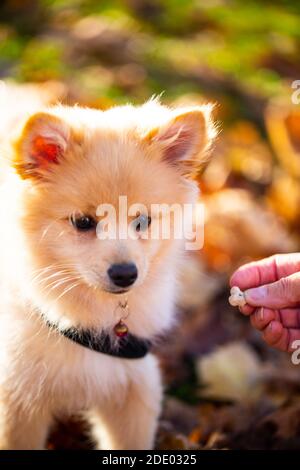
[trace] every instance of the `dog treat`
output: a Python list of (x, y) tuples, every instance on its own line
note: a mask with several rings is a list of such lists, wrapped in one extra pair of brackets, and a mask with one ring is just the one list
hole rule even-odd
[(243, 292), (241, 291), (239, 287), (235, 286), (231, 288), (230, 293), (229, 301), (230, 305), (235, 306), (241, 307), (245, 305), (246, 303), (245, 297)]

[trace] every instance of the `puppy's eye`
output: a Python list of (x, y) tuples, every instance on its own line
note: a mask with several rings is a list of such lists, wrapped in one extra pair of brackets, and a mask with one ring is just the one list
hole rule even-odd
[(141, 214), (140, 216), (133, 220), (133, 224), (136, 231), (137, 232), (142, 232), (147, 230), (151, 223), (151, 217)]
[(96, 222), (91, 216), (86, 215), (82, 215), (78, 216), (72, 215), (70, 219), (72, 224), (78, 231), (82, 231), (83, 232), (91, 230), (95, 228), (97, 223)]

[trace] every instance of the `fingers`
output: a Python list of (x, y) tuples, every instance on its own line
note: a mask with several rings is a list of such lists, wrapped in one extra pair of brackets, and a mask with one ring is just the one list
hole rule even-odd
[(275, 320), (281, 323), (284, 327), (289, 329), (294, 328), (300, 330), (300, 309), (288, 309), (274, 310), (262, 307), (255, 310), (255, 312), (251, 315), (250, 320), (253, 327), (261, 331), (272, 321)]
[(300, 309), (290, 309), (274, 310), (262, 307), (264, 308), (257, 308), (254, 313), (250, 316), (250, 319), (252, 326), (263, 333), (263, 338), (268, 345), (281, 351), (292, 352), (294, 351), (293, 342), (300, 339)]
[(264, 329), (263, 334), (263, 338), (266, 342), (267, 344), (280, 350), (287, 351), (288, 349), (288, 330), (282, 326), (284, 325), (277, 321), (273, 321)]
[(285, 328), (292, 328), (299, 329), (300, 331), (300, 311), (299, 307), (294, 309), (283, 309), (275, 311), (275, 319), (281, 322)]
[[(252, 307), (247, 304), (239, 309), (241, 313), (246, 316), (250, 316), (252, 322), (256, 318), (261, 318), (261, 316), (265, 316), (266, 318), (275, 319), (282, 322), (285, 327), (292, 328), (300, 328), (300, 308), (291, 308), (279, 309), (273, 310), (275, 309), (269, 309), (265, 307), (259, 308)], [(253, 324), (254, 327), (260, 328)]]
[(234, 272), (230, 280), (230, 285), (232, 286), (236, 285), (242, 290), (256, 287), (262, 284), (268, 284), (274, 282), (283, 277), (286, 277), (296, 272), (300, 271), (300, 253), (289, 254), (275, 255), (256, 262), (249, 263), (241, 267)]
[(280, 322), (276, 321), (272, 321), (265, 329), (263, 333), (263, 337), (267, 344), (281, 351), (292, 352), (294, 351), (293, 344), (295, 340), (300, 340), (300, 329), (284, 328)]
[(274, 310), (263, 308), (256, 309), (256, 311), (251, 315), (250, 320), (253, 327), (260, 331), (264, 330), (272, 321), (276, 319), (276, 314)]
[(300, 253), (295, 253), (286, 255), (276, 255), (257, 262), (250, 263), (239, 268), (232, 276), (230, 282), (231, 287), (235, 285), (244, 291), (245, 297), (247, 304), (240, 308), (241, 313), (250, 317), (251, 325), (263, 333), (263, 338), (267, 344), (279, 350), (291, 352), (295, 350), (292, 346), (295, 341), (300, 340), (300, 309), (296, 306), (300, 304)]
[(278, 309), (292, 307), (296, 305), (300, 302), (300, 273), (297, 273), (287, 277), (282, 278), (278, 281), (251, 289), (245, 290), (245, 299), (249, 305), (258, 307), (262, 306), (274, 309)]
[(255, 307), (252, 307), (246, 304), (245, 306), (239, 307), (240, 312), (245, 315), (248, 316), (252, 314), (255, 310)]

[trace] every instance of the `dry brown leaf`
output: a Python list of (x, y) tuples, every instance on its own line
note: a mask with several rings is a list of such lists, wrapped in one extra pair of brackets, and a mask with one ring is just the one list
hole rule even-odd
[(263, 205), (261, 201), (256, 200), (247, 190), (234, 189), (227, 189), (203, 198), (206, 207), (205, 236), (204, 248), (201, 252), (210, 267), (216, 270), (225, 272), (247, 260), (260, 258), (274, 253), (295, 251), (298, 244), (289, 232), (286, 224), (273, 212)]
[(235, 342), (218, 348), (216, 351), (200, 359), (197, 364), (197, 372), (199, 381), (206, 386), (201, 392), (201, 396), (209, 397), (221, 400), (252, 402), (257, 400), (261, 395), (263, 389), (261, 383), (263, 368), (258, 358), (251, 348), (242, 342)]

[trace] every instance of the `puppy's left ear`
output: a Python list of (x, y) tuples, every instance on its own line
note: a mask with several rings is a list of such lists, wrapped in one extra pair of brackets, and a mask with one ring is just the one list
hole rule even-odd
[(211, 114), (212, 106), (207, 105), (195, 107), (183, 108), (171, 112), (170, 118), (164, 123), (151, 131), (146, 135), (145, 139), (160, 152), (162, 160), (171, 165), (178, 168), (184, 175), (188, 176), (199, 170), (206, 158), (208, 150), (215, 135), (215, 129), (211, 120)]
[(14, 166), (19, 174), (23, 179), (30, 178), (42, 180), (47, 179), (59, 164), (64, 157), (67, 148), (70, 135), (70, 131), (69, 127), (63, 120), (56, 116), (49, 113), (40, 112), (31, 116), (26, 123), (21, 133), (14, 146), (15, 151)]

